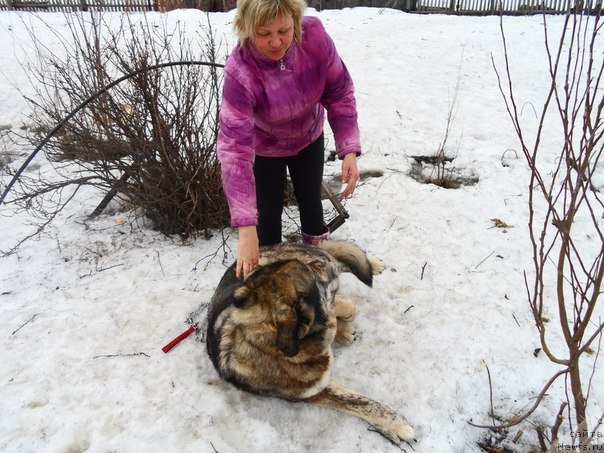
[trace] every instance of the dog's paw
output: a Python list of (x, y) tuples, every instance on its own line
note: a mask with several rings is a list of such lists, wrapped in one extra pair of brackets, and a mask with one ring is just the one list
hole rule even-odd
[(352, 323), (339, 319), (338, 321), (335, 339), (335, 341), (342, 345), (347, 346), (353, 343), (355, 339), (355, 334), (354, 329)]
[(411, 444), (411, 442), (416, 442), (414, 429), (402, 418), (397, 417), (385, 426), (377, 429), (376, 431), (396, 445), (399, 446), (403, 443)]
[[(359, 310), (357, 306), (353, 302), (348, 299), (344, 299), (346, 303), (334, 303), (334, 311), (337, 319), (347, 322), (351, 322), (357, 317)], [(338, 302), (338, 296), (336, 296), (336, 302)]]
[(350, 322), (354, 320), (358, 314), (359, 310), (355, 303), (350, 299), (339, 294), (334, 297), (333, 305), (333, 309), (336, 316), (339, 319)]
[(414, 440), (415, 432), (413, 428), (406, 422), (402, 419), (398, 419), (393, 421), (393, 425), (391, 429), (393, 434), (400, 439), (407, 442), (410, 442)]
[(372, 273), (373, 275), (377, 275), (382, 273), (385, 270), (386, 266), (381, 260), (375, 257), (369, 257), (368, 260), (370, 264)]

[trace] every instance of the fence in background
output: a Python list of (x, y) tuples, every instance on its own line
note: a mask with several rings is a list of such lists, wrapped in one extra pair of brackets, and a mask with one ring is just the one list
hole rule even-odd
[(502, 14), (506, 15), (515, 14), (532, 14), (545, 12), (551, 14), (562, 14), (575, 9), (589, 14), (596, 13), (602, 9), (602, 0), (417, 0), (417, 11), (422, 12), (436, 12), (460, 14)]
[(25, 11), (47, 11), (54, 12), (63, 11), (67, 12), (72, 11), (86, 11), (91, 10), (114, 11), (155, 11), (159, 10), (158, 0), (0, 0), (0, 11), (14, 10)]
[[(603, 0), (306, 0), (309, 6), (318, 10), (363, 7), (391, 8), (409, 12), (459, 14), (461, 15), (474, 14), (478, 15), (483, 14), (532, 14), (544, 12), (554, 14), (561, 14), (573, 9), (590, 13), (601, 11)], [(179, 8), (195, 8), (207, 11), (227, 11), (235, 7), (236, 0), (0, 0), (0, 11), (14, 10), (35, 11), (86, 11), (90, 10), (109, 11), (166, 11)]]

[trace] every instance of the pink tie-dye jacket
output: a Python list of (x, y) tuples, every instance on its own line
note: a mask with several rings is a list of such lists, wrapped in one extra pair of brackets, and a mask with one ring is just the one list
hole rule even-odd
[(319, 19), (315, 17), (304, 17), (302, 22), (303, 34), (301, 43), (293, 42), (285, 57), (280, 61), (273, 61), (264, 56), (250, 43), (248, 48), (237, 46), (226, 61), (217, 150), (222, 169), (223, 186), (230, 208), (231, 226), (236, 227), (257, 224), (256, 198), (253, 165), (255, 155), (281, 157), (295, 155), (318, 138), (323, 130), (325, 108), (329, 123), (334, 134), (337, 153), (340, 158), (348, 153), (361, 151), (353, 84), (349, 74)]

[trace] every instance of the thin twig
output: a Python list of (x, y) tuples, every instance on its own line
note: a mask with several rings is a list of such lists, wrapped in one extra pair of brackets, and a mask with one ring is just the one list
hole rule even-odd
[[(123, 266), (124, 264), (123, 263), (117, 264), (103, 268), (98, 268), (98, 261), (95, 266), (95, 272), (103, 272), (114, 268)], [(86, 274), (80, 275), (79, 278), (82, 279), (86, 277), (89, 277), (93, 275), (93, 271), (91, 270)]]
[(585, 399), (588, 400), (591, 393), (593, 379), (596, 371), (596, 364), (598, 361), (601, 350), (602, 342), (602, 333), (600, 330), (600, 332), (597, 349), (596, 350), (596, 354), (594, 359), (591, 373), (589, 377)]
[(549, 441), (549, 439), (546, 443), (546, 436), (544, 430), (544, 428), (540, 426), (539, 425), (536, 429), (539, 445), (541, 449), (542, 452), (546, 452), (549, 450), (547, 446), (547, 444)]
[(420, 281), (421, 280), (423, 280), (424, 276), (425, 269), (428, 263), (426, 262), (425, 262), (421, 269)]
[(39, 314), (38, 312), (31, 317), (17, 329), (16, 330), (12, 332), (11, 336), (14, 335), (26, 325), (33, 321)]
[(163, 276), (164, 278), (166, 277), (163, 266), (161, 260), (159, 251), (156, 251), (157, 257), (158, 262)]
[(551, 444), (555, 443), (558, 438), (558, 432), (563, 420), (563, 413), (565, 408), (568, 403), (567, 402), (563, 402), (560, 407), (558, 412), (553, 427), (552, 425), (551, 434)]
[(118, 264), (113, 265), (98, 269), (96, 269), (96, 272), (104, 272), (104, 271), (112, 269), (118, 267), (124, 266), (124, 264), (122, 263)]
[(603, 426), (604, 422), (604, 411), (600, 416), (597, 423), (592, 429), (592, 433), (589, 440), (589, 444), (595, 446), (594, 442), (597, 440), (600, 440), (601, 436), (600, 427)]
[(122, 354), (118, 354), (98, 355), (93, 357), (93, 359), (102, 358), (126, 357), (143, 356), (150, 358), (150, 356), (146, 353), (142, 352), (138, 352), (136, 353)]
[(205, 266), (203, 270), (205, 271), (206, 270), (208, 265), (217, 255), (220, 248), (219, 248), (214, 252), (209, 254), (199, 259), (192, 270), (196, 271), (199, 264), (204, 260), (209, 258), (209, 259)]
[(495, 424), (495, 416), (493, 400), (493, 391), (491, 375), (490, 370), (487, 363), (483, 360), (483, 362), (485, 365), (487, 372), (489, 389), (490, 411), (491, 418), (493, 423), (494, 426)]
[(479, 263), (476, 265), (475, 270), (489, 258), (496, 252), (492, 251), (490, 254)]

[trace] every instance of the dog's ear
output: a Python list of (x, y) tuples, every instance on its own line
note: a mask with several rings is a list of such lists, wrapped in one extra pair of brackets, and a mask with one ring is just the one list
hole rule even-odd
[(298, 299), (297, 307), (298, 315), (298, 331), (297, 335), (299, 340), (303, 339), (311, 330), (315, 324), (317, 311), (314, 305), (304, 293)]
[(289, 357), (293, 357), (299, 353), (298, 324), (295, 319), (291, 319), (284, 322), (277, 323), (277, 347), (282, 353)]
[(316, 324), (324, 325), (327, 320), (327, 315), (323, 309), (319, 289), (316, 283), (312, 281), (307, 290), (299, 294), (295, 309), (292, 313), (292, 316), (283, 322), (277, 323), (278, 337), (277, 345), (279, 350), (289, 357), (297, 355), (299, 351), (299, 343), (310, 331), (314, 331)]
[[(327, 314), (324, 309), (319, 288), (316, 282), (313, 280), (306, 292), (300, 296), (299, 306), (303, 309), (306, 307), (307, 312), (311, 306), (314, 311), (314, 322), (324, 324), (327, 320)], [(304, 310), (301, 312), (304, 313)]]

